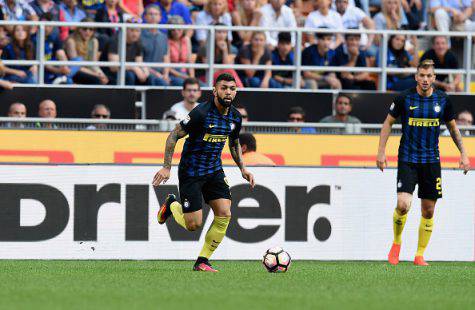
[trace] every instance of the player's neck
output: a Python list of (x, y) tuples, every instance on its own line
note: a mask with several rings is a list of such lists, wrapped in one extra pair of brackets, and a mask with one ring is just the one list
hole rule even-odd
[(220, 113), (220, 114), (225, 115), (227, 115), (229, 110), (229, 107), (225, 107), (219, 103), (219, 102), (216, 96), (214, 99), (214, 103), (216, 107)]
[(426, 91), (424, 91), (421, 87), (417, 86), (416, 89), (418, 94), (423, 97), (430, 97), (433, 93), (434, 90), (433, 87), (431, 87)]

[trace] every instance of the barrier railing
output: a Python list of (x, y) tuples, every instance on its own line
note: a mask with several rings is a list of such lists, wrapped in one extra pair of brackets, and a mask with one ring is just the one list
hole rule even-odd
[[(300, 89), (301, 73), (305, 71), (336, 72), (364, 72), (375, 73), (379, 75), (379, 90), (386, 91), (387, 74), (400, 73), (411, 73), (415, 72), (414, 68), (403, 69), (399, 68), (389, 68), (385, 65), (387, 60), (388, 43), (390, 35), (397, 34), (425, 37), (440, 36), (456, 37), (464, 39), (463, 67), (444, 70), (436, 70), (436, 74), (464, 74), (464, 92), (469, 94), (471, 78), (475, 71), (472, 67), (475, 60), (472, 55), (472, 45), (474, 33), (468, 32), (411, 31), (353, 30), (314, 29), (310, 28), (256, 27), (232, 26), (175, 25), (99, 23), (38, 22), (28, 21), (0, 21), (0, 25), (14, 25), (19, 24), (37, 27), (38, 43), (36, 54), (36, 60), (4, 60), (5, 65), (38, 65), (38, 85), (44, 85), (44, 69), (46, 65), (61, 66), (65, 65), (115, 67), (119, 67), (118, 74), (118, 86), (125, 86), (125, 68), (137, 66), (157, 68), (188, 68), (203, 69), (207, 71), (207, 85), (212, 87), (212, 76), (216, 70), (227, 69), (244, 70), (244, 69), (289, 71), (293, 72), (294, 89)], [(200, 29), (208, 31), (207, 48), (207, 63), (152, 63), (148, 62), (138, 63), (125, 61), (126, 44), (126, 32), (128, 28), (153, 29), (189, 29), (196, 30)], [(222, 64), (214, 64), (215, 46), (215, 31), (237, 31), (292, 32), (295, 36), (295, 64), (291, 66)], [(355, 67), (303, 66), (301, 62), (303, 35), (309, 33), (354, 34), (375, 34), (381, 37), (379, 47), (380, 67)], [(96, 28), (112, 28), (119, 29), (119, 62), (71, 61), (55, 61), (45, 60), (45, 26), (89, 27)]]

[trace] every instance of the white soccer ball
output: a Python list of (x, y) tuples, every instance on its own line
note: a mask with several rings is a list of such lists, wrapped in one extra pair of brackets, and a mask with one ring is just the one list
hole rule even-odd
[(291, 262), (291, 258), (289, 254), (280, 247), (274, 247), (267, 250), (263, 256), (263, 260), (262, 261), (264, 266), (268, 272), (286, 272), (289, 267)]

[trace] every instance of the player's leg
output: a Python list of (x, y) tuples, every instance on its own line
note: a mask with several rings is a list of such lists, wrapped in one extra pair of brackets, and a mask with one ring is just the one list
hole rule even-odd
[(417, 251), (415, 257), (414, 264), (424, 266), (428, 265), (424, 260), (423, 255), (428, 244), (433, 230), (434, 219), (433, 218), (435, 207), (437, 199), (442, 197), (441, 174), (440, 163), (434, 163), (430, 164), (425, 164), (420, 168), (419, 177), (419, 198), (421, 198), (421, 210), (422, 216), (420, 222), (418, 244)]
[(402, 234), (412, 202), (413, 197), (412, 196), (417, 180), (417, 176), (416, 171), (412, 165), (408, 163), (400, 162), (398, 163), (397, 184), (397, 205), (393, 214), (393, 230), (394, 238), (392, 246), (388, 256), (388, 262), (393, 265), (397, 265), (399, 262), (399, 257), (402, 240)]
[(194, 270), (215, 271), (211, 266), (208, 260), (222, 241), (224, 237), (231, 218), (231, 194), (224, 173), (221, 171), (212, 175), (203, 187), (203, 195), (205, 200), (210, 206), (214, 214), (214, 218), (212, 223), (206, 234), (203, 247), (195, 264)]

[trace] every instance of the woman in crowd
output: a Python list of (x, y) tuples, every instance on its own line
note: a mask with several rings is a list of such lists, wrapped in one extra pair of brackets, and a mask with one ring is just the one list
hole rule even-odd
[[(231, 44), (229, 40), (227, 31), (221, 30), (215, 32), (215, 47), (214, 54), (215, 52), (214, 64), (233, 64), (236, 54), (233, 52)], [(232, 75), (236, 80), (238, 87), (244, 87), (236, 71), (232, 69), (223, 69), (221, 70), (216, 70), (213, 77), (213, 81), (219, 75), (223, 73), (228, 73)], [(198, 63), (208, 63), (207, 50), (206, 46), (202, 46), (198, 51), (197, 60)], [(206, 70), (196, 70), (196, 74), (199, 80), (206, 83)], [(222, 26), (223, 24), (218, 23), (216, 26)]]
[[(35, 60), (35, 47), (30, 38), (30, 30), (28, 26), (20, 25), (15, 25), (12, 30), (11, 41), (3, 50), (2, 59), (9, 60)], [(33, 84), (37, 83), (37, 65), (24, 66), (16, 65), (12, 65), (4, 68), (5, 75), (4, 79), (16, 83)]]
[[(231, 16), (228, 12), (228, 6), (226, 0), (208, 0), (204, 10), (198, 13), (196, 17), (195, 25), (214, 25), (218, 23), (228, 26), (232, 26), (232, 21)], [(205, 45), (207, 38), (208, 34), (208, 30), (196, 30), (196, 39), (201, 46)], [(231, 32), (228, 32), (229, 38), (231, 40)]]
[[(123, 23), (124, 21), (123, 14), (121, 10), (118, 5), (119, 0), (105, 0), (105, 5), (98, 10), (97, 11), (94, 20), (96, 22), (113, 23)], [(107, 42), (112, 36), (118, 32), (118, 28), (97, 28), (97, 37), (99, 41), (99, 50), (102, 52)]]
[[(190, 38), (186, 35), (185, 30), (181, 29), (170, 29), (168, 32), (168, 42), (170, 62), (173, 63), (194, 63), (194, 59), (192, 57), (192, 50)], [(169, 72), (170, 84), (173, 86), (182, 86), (185, 79), (190, 77), (194, 77), (194, 69), (178, 68), (170, 68)], [(185, 23), (182, 17), (177, 15), (169, 16), (168, 22), (169, 24), (182, 25)]]
[[(413, 52), (418, 49), (411, 49), (412, 54), (405, 50), (406, 40), (406, 36), (398, 34), (390, 37), (388, 44), (387, 67), (392, 68), (405, 68), (416, 67), (419, 59), (417, 52)], [(402, 74), (388, 74), (387, 79), (387, 89), (390, 90), (401, 91), (416, 86), (413, 74), (406, 73)]]
[[(237, 61), (239, 64), (252, 65), (271, 65), (272, 63), (271, 53), (266, 44), (266, 37), (264, 32), (253, 32), (251, 39), (251, 43), (242, 47), (237, 57)], [(274, 81), (271, 77), (271, 70), (261, 70), (248, 69), (240, 71), (241, 80), (243, 80), (246, 87), (263, 88), (275, 87)]]
[(381, 12), (380, 12), (374, 16), (374, 20), (377, 30), (397, 30), (402, 28), (407, 27), (407, 20), (402, 9), (401, 0), (383, 0), (382, 3)]
[[(94, 36), (95, 28), (81, 27), (75, 30), (72, 35), (69, 36), (65, 43), (65, 49), (68, 59), (79, 61), (98, 61), (99, 57), (99, 45), (98, 41)], [(108, 79), (106, 76), (98, 66), (81, 66), (78, 72), (73, 76), (74, 83), (81, 84), (108, 84)], [(85, 18), (80, 22), (93, 22), (92, 18)]]
[[(86, 17), (86, 13), (80, 8), (79, 8), (77, 0), (64, 0), (60, 5), (59, 20), (66, 22), (79, 22)], [(71, 27), (60, 27), (60, 38), (62, 41), (66, 40), (69, 35), (70, 30), (74, 30), (74, 27), (70, 28)]]
[[(260, 8), (260, 2), (257, 0), (239, 0), (237, 3), (236, 10), (232, 14), (232, 19), (233, 25), (240, 26), (259, 26), (262, 15)], [(251, 39), (252, 33), (251, 31), (237, 31), (235, 38), (235, 44), (238, 46), (249, 43)]]

